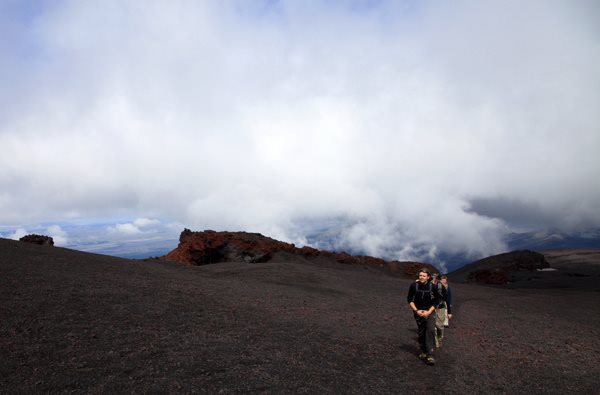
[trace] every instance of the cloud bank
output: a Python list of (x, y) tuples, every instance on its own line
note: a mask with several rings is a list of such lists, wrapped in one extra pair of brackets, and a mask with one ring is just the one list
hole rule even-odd
[[(143, 4), (109, 0), (96, 2), (60, 1), (38, 5), (4, 1), (1, 7), (0, 86), (0, 224), (17, 226), (35, 222), (56, 222), (94, 218), (154, 218), (181, 223), (193, 229), (247, 230), (302, 244), (322, 223), (337, 223), (336, 243), (392, 259), (435, 259), (439, 251), (462, 252), (474, 257), (503, 251), (503, 236), (513, 224), (574, 229), (600, 225), (599, 134), (600, 60), (599, 7), (595, 1), (459, 1), (450, 3), (406, 1), (315, 1), (308, 4), (291, 1), (148, 2)], [(111, 226), (106, 233), (136, 234), (145, 225), (126, 221)]]

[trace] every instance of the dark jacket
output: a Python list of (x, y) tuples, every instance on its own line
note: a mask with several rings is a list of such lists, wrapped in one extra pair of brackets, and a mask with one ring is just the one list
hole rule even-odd
[(445, 298), (446, 304), (446, 306), (448, 314), (452, 314), (452, 294), (450, 286), (449, 285), (446, 289), (445, 287), (446, 296), (446, 300)]
[(432, 306), (437, 306), (439, 302), (444, 300), (444, 299), (438, 290), (438, 287), (431, 283), (431, 281), (426, 282), (428, 283), (422, 284), (419, 282), (414, 282), (410, 285), (408, 294), (407, 299), (407, 303), (414, 302), (418, 310), (428, 310)]
[(450, 287), (445, 287), (439, 282), (436, 284), (440, 294), (441, 298), (439, 301), (438, 305), (436, 305), (436, 308), (446, 308), (448, 314), (452, 314), (452, 310), (451, 307), (452, 303), (452, 299)]

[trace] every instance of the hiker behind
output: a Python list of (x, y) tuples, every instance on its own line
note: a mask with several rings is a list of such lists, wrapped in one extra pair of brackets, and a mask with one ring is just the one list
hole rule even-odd
[(449, 327), (449, 320), (452, 319), (452, 296), (451, 289), (449, 286), (447, 276), (443, 275), (445, 276), (441, 276), (440, 280), (441, 284), (445, 287), (446, 292), (446, 296), (447, 314), (445, 319), (443, 323), (444, 327), (447, 328)]
[(436, 287), (432, 285), (430, 272), (426, 269), (421, 269), (418, 274), (418, 280), (410, 285), (407, 300), (410, 308), (411, 308), (418, 327), (418, 339), (421, 351), (419, 358), (423, 360), (429, 365), (433, 365), (435, 361), (432, 354), (435, 340), (435, 322), (436, 316), (435, 311), (435, 307), (441, 298)]
[(444, 335), (444, 329), (448, 322), (448, 318), (452, 316), (451, 311), (451, 306), (449, 296), (449, 290), (443, 283), (441, 279), (445, 279), (447, 285), (447, 277), (434, 274), (431, 282), (438, 291), (440, 298), (436, 307), (436, 319), (435, 342), (436, 348), (440, 348)]

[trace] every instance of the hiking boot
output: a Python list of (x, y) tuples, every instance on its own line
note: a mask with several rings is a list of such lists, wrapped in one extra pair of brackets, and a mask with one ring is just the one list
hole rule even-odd
[(427, 354), (426, 353), (423, 353), (419, 354), (419, 359), (424, 360), (424, 362), (427, 358)]
[(430, 355), (426, 357), (425, 361), (427, 365), (434, 365), (435, 363), (435, 358), (434, 360), (433, 356)]

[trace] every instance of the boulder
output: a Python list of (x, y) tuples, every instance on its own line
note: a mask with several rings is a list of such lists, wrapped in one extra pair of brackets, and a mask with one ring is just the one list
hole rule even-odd
[(19, 241), (35, 244), (42, 245), (46, 245), (53, 246), (54, 244), (53, 238), (48, 236), (42, 235), (33, 234), (29, 234), (20, 238)]
[(281, 251), (290, 252), (297, 250), (294, 245), (269, 238), (257, 233), (239, 232), (218, 232), (211, 230), (200, 232), (193, 232), (187, 228), (180, 234), (180, 241), (178, 247), (166, 255), (166, 259), (194, 265), (203, 265), (224, 262), (240, 262), (255, 263), (268, 262), (272, 257), (273, 253)]

